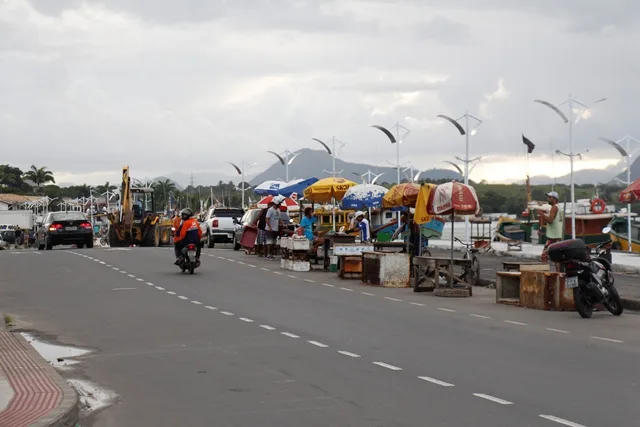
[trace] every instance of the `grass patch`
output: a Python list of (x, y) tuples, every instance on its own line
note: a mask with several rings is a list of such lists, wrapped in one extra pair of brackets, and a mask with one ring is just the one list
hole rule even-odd
[(4, 321), (6, 326), (9, 327), (14, 326), (14, 320), (12, 316), (7, 314), (5, 314), (4, 317)]

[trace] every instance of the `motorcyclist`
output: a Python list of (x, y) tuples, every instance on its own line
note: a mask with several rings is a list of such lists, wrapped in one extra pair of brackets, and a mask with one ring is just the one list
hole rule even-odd
[(176, 230), (174, 240), (175, 247), (174, 247), (176, 259), (175, 264), (178, 265), (182, 256), (182, 249), (189, 244), (195, 244), (197, 249), (195, 258), (200, 259), (202, 231), (198, 222), (193, 216), (193, 211), (187, 207), (179, 213), (182, 221), (178, 228)]

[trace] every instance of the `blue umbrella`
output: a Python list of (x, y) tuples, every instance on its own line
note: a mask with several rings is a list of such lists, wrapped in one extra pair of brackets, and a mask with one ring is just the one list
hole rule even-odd
[(388, 192), (388, 188), (373, 184), (361, 184), (349, 188), (342, 200), (341, 205), (343, 209), (364, 209), (375, 208), (381, 206), (383, 196)]
[(281, 187), (278, 194), (287, 197), (291, 197), (291, 195), (295, 193), (299, 195), (303, 194), (305, 189), (318, 181), (318, 179), (314, 177), (314, 178), (303, 179), (299, 179), (291, 181)]
[(276, 180), (269, 180), (263, 182), (255, 187), (254, 190), (255, 193), (261, 196), (269, 195), (274, 196), (278, 195), (280, 188), (286, 185), (286, 183), (282, 181)]

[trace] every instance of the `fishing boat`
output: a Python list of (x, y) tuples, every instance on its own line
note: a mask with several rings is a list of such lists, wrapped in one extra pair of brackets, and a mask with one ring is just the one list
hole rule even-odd
[[(612, 245), (613, 249), (628, 251), (628, 236), (627, 232), (628, 226), (627, 214), (623, 213), (614, 216), (608, 225), (612, 229), (609, 233), (609, 238), (613, 241)], [(632, 218), (631, 227), (631, 250), (635, 253), (640, 253), (640, 223), (635, 213), (631, 213)]]

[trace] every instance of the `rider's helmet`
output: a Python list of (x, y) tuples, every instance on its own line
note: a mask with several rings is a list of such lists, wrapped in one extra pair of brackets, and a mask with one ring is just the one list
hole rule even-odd
[(189, 208), (184, 208), (180, 213), (181, 218), (184, 220), (186, 220), (192, 217), (193, 215), (193, 211)]

